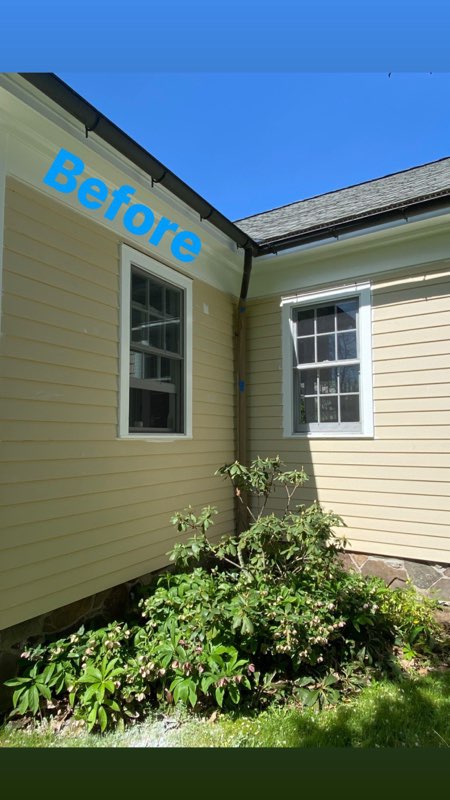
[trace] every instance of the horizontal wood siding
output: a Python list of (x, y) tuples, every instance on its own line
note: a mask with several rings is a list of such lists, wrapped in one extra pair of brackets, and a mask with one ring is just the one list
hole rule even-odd
[[(303, 466), (311, 478), (298, 496), (298, 502), (310, 502), (315, 499), (342, 516), (347, 526), (346, 534), (354, 551), (446, 563), (450, 562), (450, 283), (448, 276), (422, 282), (381, 287), (373, 291), (373, 370), (375, 435), (373, 439), (292, 439), (282, 437), (281, 321), (280, 296), (249, 303), (249, 431), (251, 456), (280, 455), (289, 467)], [(281, 494), (274, 502), (274, 508), (281, 508)]]
[(0, 628), (8, 626), (144, 574), (167, 563), (167, 552), (179, 537), (169, 523), (172, 513), (186, 506), (217, 505), (220, 511), (214, 531), (217, 536), (233, 529), (233, 500), (227, 485), (213, 474), (218, 466), (234, 457), (233, 298), (195, 279), (193, 287), (193, 440), (159, 442), (117, 439), (119, 280), (119, 238), (60, 204), (47, 199), (14, 180), (7, 183), (2, 318), (0, 428), (0, 514), (2, 521), (0, 548)]

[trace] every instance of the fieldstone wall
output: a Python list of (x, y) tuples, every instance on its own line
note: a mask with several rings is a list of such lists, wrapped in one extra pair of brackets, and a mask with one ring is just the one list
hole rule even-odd
[(421, 594), (426, 594), (439, 601), (450, 604), (450, 567), (446, 565), (414, 561), (404, 559), (374, 556), (365, 554), (345, 552), (341, 557), (344, 565), (347, 569), (366, 575), (380, 577), (391, 588), (401, 588), (406, 586), (409, 580)]
[(147, 585), (153, 582), (159, 573), (151, 573), (131, 582), (125, 583), (82, 599), (26, 621), (0, 631), (0, 712), (8, 708), (10, 692), (2, 683), (15, 675), (20, 655), (26, 642), (37, 644), (50, 637), (58, 637), (76, 630), (84, 623), (91, 621), (100, 625), (123, 617), (130, 609), (133, 589), (139, 585)]

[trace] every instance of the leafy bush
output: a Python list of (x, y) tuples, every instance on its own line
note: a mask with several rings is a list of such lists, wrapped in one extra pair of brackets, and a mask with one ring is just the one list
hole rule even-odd
[[(412, 592), (391, 591), (379, 580), (345, 572), (338, 557), (346, 542), (333, 531), (344, 523), (337, 515), (325, 511), (318, 505), (291, 507), (295, 493), (308, 478), (303, 471), (283, 471), (280, 459), (257, 459), (248, 468), (236, 462), (219, 468), (218, 474), (231, 480), (236, 497), (244, 504), (249, 497), (250, 527), (239, 536), (227, 535), (216, 543), (207, 537), (217, 509), (207, 506), (197, 515), (191, 507), (174, 515), (172, 522), (185, 539), (174, 547), (171, 556), (177, 571), (162, 574), (155, 587), (139, 601), (140, 623), (114, 623), (93, 631), (80, 630), (75, 634), (24, 652), (22, 675), (6, 683), (14, 688), (13, 712), (22, 715), (59, 715), (60, 719), (72, 713), (85, 721), (89, 729), (110, 727), (143, 717), (152, 706), (168, 703), (182, 703), (193, 708), (232, 708), (242, 704), (260, 706), (292, 696), (305, 705), (327, 705), (365, 685), (374, 671), (387, 669), (392, 662), (393, 647), (400, 646), (415, 654), (431, 651), (437, 634), (430, 603), (423, 602)], [(266, 513), (267, 500), (276, 486), (287, 495), (282, 516)]]

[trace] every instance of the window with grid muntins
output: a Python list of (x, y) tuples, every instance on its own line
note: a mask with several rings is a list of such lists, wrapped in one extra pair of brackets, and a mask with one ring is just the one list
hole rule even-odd
[(358, 329), (359, 297), (349, 297), (338, 301), (331, 301), (312, 306), (303, 306), (292, 309), (291, 328), (293, 345), (294, 393), (294, 432), (335, 431), (361, 431), (360, 386), (360, 362)]
[(156, 432), (168, 432), (183, 433), (184, 322), (184, 290), (134, 267), (131, 272), (129, 411), (129, 431), (137, 433)]

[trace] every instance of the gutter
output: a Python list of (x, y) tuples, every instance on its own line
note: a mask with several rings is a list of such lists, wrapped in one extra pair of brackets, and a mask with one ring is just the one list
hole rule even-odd
[(83, 125), (87, 137), (91, 131), (132, 162), (149, 176), (152, 184), (160, 184), (171, 193), (199, 214), (201, 220), (206, 220), (236, 243), (237, 247), (249, 249), (256, 255), (258, 251), (257, 243), (210, 204), (127, 134), (57, 76), (52, 73), (19, 73), (20, 76), (69, 113)]

